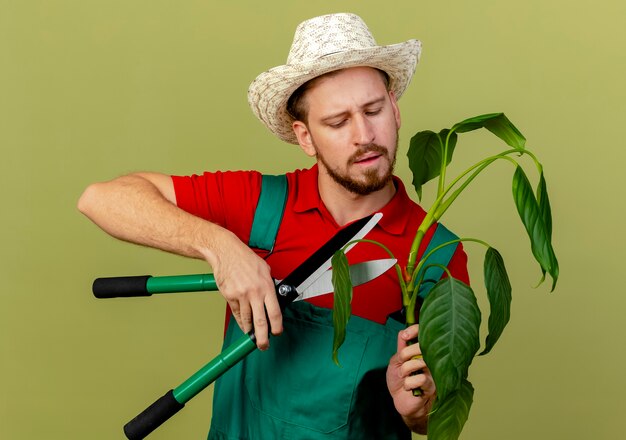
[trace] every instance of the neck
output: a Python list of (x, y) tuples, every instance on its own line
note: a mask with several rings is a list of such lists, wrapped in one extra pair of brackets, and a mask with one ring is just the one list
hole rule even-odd
[(396, 190), (394, 183), (390, 180), (387, 185), (381, 189), (366, 195), (361, 195), (353, 193), (337, 183), (320, 168), (318, 180), (318, 187), (321, 199), (328, 210), (338, 225), (342, 226), (349, 223), (374, 213), (381, 209), (392, 199), (395, 194)]

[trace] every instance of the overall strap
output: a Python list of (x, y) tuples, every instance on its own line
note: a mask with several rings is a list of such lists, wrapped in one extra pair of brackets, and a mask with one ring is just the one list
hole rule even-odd
[[(444, 266), (448, 265), (458, 246), (458, 241), (439, 249), (432, 254), (425, 263), (418, 274), (418, 280), (427, 266), (423, 280), (418, 292), (419, 297), (423, 300), (427, 295), (432, 287), (440, 280), (444, 272), (443, 268), (436, 266), (429, 266), (433, 264), (438, 264)], [(445, 243), (455, 240), (459, 238), (441, 224), (438, 224), (434, 234), (429, 243), (423, 255), (426, 255), (437, 247)]]
[(282, 220), (288, 194), (287, 179), (286, 175), (262, 175), (261, 191), (254, 217), (249, 242), (249, 246), (254, 248), (266, 250), (271, 252), (273, 248), (280, 224)]

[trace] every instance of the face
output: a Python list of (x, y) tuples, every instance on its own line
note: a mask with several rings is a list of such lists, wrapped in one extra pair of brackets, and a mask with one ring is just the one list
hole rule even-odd
[(301, 147), (308, 155), (317, 157), (320, 170), (320, 178), (327, 176), (335, 183), (355, 194), (366, 195), (383, 188), (391, 182), (397, 147), (400, 117), (394, 93), (387, 91), (385, 83), (377, 70), (367, 67), (358, 67), (338, 71), (317, 80), (313, 86), (305, 92), (304, 98), (308, 111), (307, 122), (295, 121), (293, 127)]

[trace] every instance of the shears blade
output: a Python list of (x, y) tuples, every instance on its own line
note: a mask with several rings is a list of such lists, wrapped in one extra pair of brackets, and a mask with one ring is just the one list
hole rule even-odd
[(276, 286), (276, 289), (281, 310), (298, 297), (302, 295), (304, 291), (326, 272), (331, 266), (331, 261), (332, 257), (336, 251), (347, 246), (345, 252), (349, 251), (356, 243), (352, 242), (363, 238), (370, 232), (382, 217), (381, 213), (375, 214), (358, 220), (347, 226), (338, 232), (327, 242), (307, 259)]
[[(368, 261), (349, 266), (350, 278), (354, 287), (358, 286), (374, 279), (381, 275), (396, 264), (397, 259), (388, 258)], [(325, 272), (302, 293), (296, 300), (301, 300), (332, 293), (334, 290), (332, 283), (332, 269)]]

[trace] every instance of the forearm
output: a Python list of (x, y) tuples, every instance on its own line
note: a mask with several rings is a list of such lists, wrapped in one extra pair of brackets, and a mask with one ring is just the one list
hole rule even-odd
[(233, 233), (215, 224), (190, 214), (176, 206), (173, 185), (170, 177), (160, 174), (136, 174), (118, 178), (108, 182), (93, 184), (86, 189), (78, 203), (78, 209), (105, 231), (116, 238), (182, 255), (206, 260), (212, 267), (220, 292), (228, 302), (239, 326), (246, 332), (254, 328), (258, 348), (265, 350), (268, 346), (268, 326), (266, 312), (270, 319), (271, 329), (274, 334), (282, 332), (282, 317), (268, 263), (258, 256)]
[[(164, 190), (147, 178), (139, 174), (118, 177), (112, 181), (92, 184), (85, 190), (78, 203), (78, 209), (107, 233), (119, 239), (186, 256), (208, 260), (212, 259), (218, 234), (228, 233), (218, 226), (179, 209), (174, 203), (173, 189), (169, 191)], [(154, 175), (162, 180), (170, 177)]]

